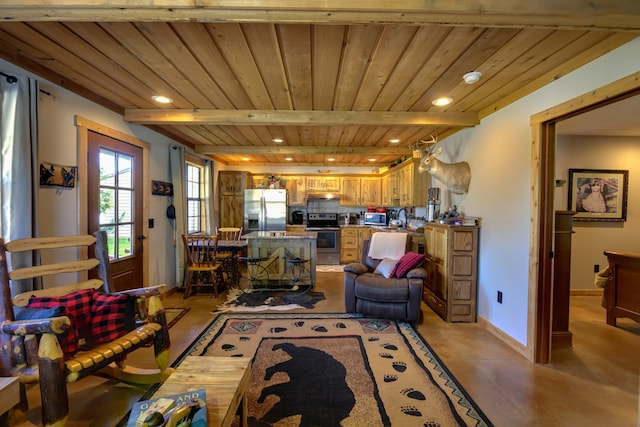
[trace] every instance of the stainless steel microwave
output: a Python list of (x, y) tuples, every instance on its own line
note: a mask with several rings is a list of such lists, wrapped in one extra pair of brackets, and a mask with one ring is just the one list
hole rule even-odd
[(365, 225), (369, 225), (386, 226), (387, 222), (387, 217), (385, 213), (365, 213), (364, 223)]

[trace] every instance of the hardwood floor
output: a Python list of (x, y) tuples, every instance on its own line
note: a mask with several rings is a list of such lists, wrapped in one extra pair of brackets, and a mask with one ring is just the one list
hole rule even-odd
[[(496, 426), (639, 426), (638, 407), (640, 360), (640, 324), (621, 318), (617, 329), (605, 324), (605, 311), (600, 305), (600, 296), (575, 296), (571, 298), (570, 330), (574, 333), (573, 347), (553, 350), (552, 363), (545, 365), (532, 364), (478, 324), (448, 324), (423, 304), (423, 320), (418, 327), (419, 331), (458, 380)], [(129, 385), (98, 377), (89, 377), (69, 386), (70, 404), (70, 426), (84, 427), (113, 426), (127, 412), (129, 405), (142, 395), (144, 387)], [(191, 307), (190, 311), (171, 329), (172, 361), (179, 356), (216, 315), (210, 311), (224, 300), (225, 292), (217, 299), (207, 295), (195, 295), (185, 300), (177, 293), (164, 299), (165, 307)], [(315, 312), (344, 312), (342, 273), (320, 272), (315, 290), (323, 291), (328, 299), (317, 303)], [(41, 425), (38, 387), (31, 387), (28, 391), (31, 410), (25, 414), (17, 413), (17, 425), (21, 427)], [(153, 367), (151, 349), (140, 349), (129, 358), (131, 365)]]

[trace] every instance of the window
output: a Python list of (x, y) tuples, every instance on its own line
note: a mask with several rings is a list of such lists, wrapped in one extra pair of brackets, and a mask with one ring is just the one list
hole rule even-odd
[(204, 200), (204, 189), (203, 185), (204, 181), (204, 168), (199, 165), (187, 162), (186, 173), (187, 213), (187, 230), (188, 234), (206, 231)]
[(100, 184), (99, 193), (100, 230), (106, 230), (108, 238), (109, 255), (111, 259), (118, 259), (134, 255), (133, 233), (134, 229), (134, 214), (133, 209), (134, 205), (133, 172), (133, 158), (126, 154), (102, 148), (100, 152)]

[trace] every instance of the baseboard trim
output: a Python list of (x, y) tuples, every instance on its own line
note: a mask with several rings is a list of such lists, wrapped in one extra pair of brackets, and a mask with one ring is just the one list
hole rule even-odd
[(496, 327), (484, 318), (481, 316), (477, 316), (477, 323), (494, 335), (510, 347), (527, 359), (531, 361), (527, 347), (510, 336), (500, 329)]
[(571, 289), (570, 292), (570, 296), (602, 296), (603, 294), (604, 289)]

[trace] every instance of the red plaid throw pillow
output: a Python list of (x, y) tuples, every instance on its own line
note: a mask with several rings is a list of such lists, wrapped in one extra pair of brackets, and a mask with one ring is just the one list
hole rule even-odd
[(93, 299), (91, 325), (91, 343), (104, 343), (109, 342), (124, 335), (128, 332), (127, 323), (127, 319), (131, 318), (133, 314), (134, 304), (134, 299), (124, 294), (108, 294), (94, 293)]
[(77, 352), (79, 348), (79, 340), (80, 336), (78, 331), (85, 329), (89, 324), (91, 316), (91, 309), (93, 289), (86, 289), (77, 291), (67, 295), (58, 297), (40, 297), (32, 296), (27, 306), (31, 308), (50, 308), (60, 306), (64, 307), (64, 315), (69, 317), (71, 322), (71, 326), (60, 338), (60, 344), (65, 356), (70, 356)]
[(424, 262), (424, 255), (414, 252), (407, 252), (398, 262), (396, 266), (394, 274), (396, 278), (401, 278), (405, 276), (410, 270), (419, 266)]

